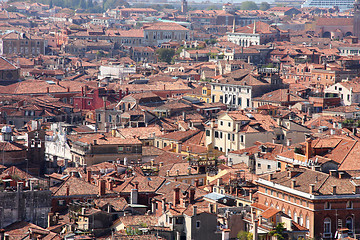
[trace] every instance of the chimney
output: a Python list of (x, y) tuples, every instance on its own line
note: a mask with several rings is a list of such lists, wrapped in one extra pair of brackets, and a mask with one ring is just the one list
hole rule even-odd
[(119, 93), (119, 100), (123, 99), (122, 98), (122, 90), (120, 88)]
[(191, 175), (191, 167), (189, 165), (188, 170), (188, 175)]
[(130, 203), (133, 204), (138, 204), (138, 189), (134, 188), (136, 189), (131, 189)]
[(47, 93), (49, 93), (49, 87), (45, 88), (47, 89)]
[(176, 206), (178, 204), (180, 204), (180, 188), (174, 188), (173, 192), (174, 196), (173, 201), (173, 205)]
[(315, 190), (315, 185), (314, 184), (310, 184), (309, 187), (309, 192), (310, 194), (314, 194)]
[(0, 229), (0, 240), (5, 240), (5, 230), (4, 229)]
[(290, 100), (290, 92), (288, 88), (287, 93), (287, 101), (289, 104)]
[(197, 216), (197, 207), (195, 204), (193, 207), (193, 216)]
[(165, 213), (166, 209), (166, 199), (164, 198), (162, 198), (162, 212)]
[(195, 202), (195, 191), (196, 193), (195, 188), (190, 188), (190, 197), (189, 195), (190, 200), (189, 198), (191, 204)]
[(99, 194), (100, 196), (104, 196), (105, 194), (105, 181), (103, 180), (99, 180)]
[(306, 139), (306, 147), (305, 152), (306, 160), (309, 160), (311, 158), (312, 154), (312, 140), (313, 139), (310, 138)]
[(180, 143), (176, 143), (176, 153), (181, 153), (182, 149), (182, 144)]
[(273, 173), (270, 173), (268, 176), (268, 181), (271, 181), (273, 178)]
[(114, 190), (113, 189), (113, 185), (112, 180), (108, 179), (107, 182), (107, 189), (110, 191)]
[(93, 140), (93, 145), (97, 145), (97, 140)]
[(217, 180), (217, 184), (218, 186), (222, 185), (223, 181), (222, 182), (223, 179), (222, 178), (218, 178)]
[[(51, 227), (53, 224), (53, 218), (54, 214), (51, 212), (49, 212), (48, 215), (47, 227)], [(0, 239), (1, 240), (1, 237)]]
[(87, 170), (86, 177), (86, 181), (90, 183), (91, 181), (92, 172), (89, 170)]
[(290, 138), (287, 139), (287, 145), (286, 143), (287, 146), (291, 146), (292, 142), (292, 139)]
[(334, 184), (332, 187), (332, 194), (335, 195), (336, 195), (336, 186)]
[(195, 187), (198, 187), (199, 185), (199, 179), (195, 179), (194, 181)]
[(69, 196), (70, 194), (70, 185), (67, 185), (66, 188), (66, 196)]
[(176, 176), (179, 176), (179, 170), (177, 168), (176, 172)]
[(296, 185), (296, 180), (294, 179), (292, 179), (291, 186), (292, 189), (295, 189)]

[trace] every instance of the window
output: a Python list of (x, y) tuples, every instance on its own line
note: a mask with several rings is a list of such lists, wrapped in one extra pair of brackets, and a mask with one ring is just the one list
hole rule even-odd
[(310, 227), (310, 220), (308, 216), (306, 216), (306, 228), (309, 229)]
[(351, 201), (347, 201), (346, 206), (347, 209), (352, 209), (353, 207), (353, 202)]
[(304, 223), (303, 221), (303, 217), (302, 213), (300, 213), (299, 222), (299, 223), (302, 227)]
[(271, 165), (267, 165), (267, 169), (270, 170), (271, 170)]
[(292, 210), (288, 209), (288, 213), (287, 213), (290, 218), (291, 216), (291, 211)]
[(88, 101), (88, 105), (90, 106), (91, 105), (91, 101)]
[(196, 228), (198, 228), (198, 230), (201, 226), (201, 222), (199, 220), (197, 221), (196, 222)]
[(223, 136), (223, 133), (221, 131), (220, 133), (220, 137), (222, 140)]
[(59, 206), (64, 206), (65, 205), (65, 201), (63, 200), (59, 200), (58, 203)]
[(223, 126), (223, 121), (220, 121), (220, 125)]
[(228, 136), (228, 140), (231, 140), (231, 134), (229, 132)]
[(261, 168), (261, 163), (258, 163), (257, 166), (259, 168)]
[(244, 140), (244, 136), (242, 134), (240, 137), (240, 142), (242, 142), (243, 144)]
[(329, 218), (325, 218), (324, 223), (324, 233), (331, 233), (331, 219)]
[(210, 136), (210, 130), (206, 130), (206, 136)]
[(324, 207), (324, 209), (331, 209), (331, 204), (329, 202), (325, 202)]
[(281, 162), (278, 162), (277, 164), (277, 168), (281, 169)]
[(215, 138), (219, 138), (219, 132), (217, 131), (215, 131)]
[(348, 217), (346, 220), (346, 228), (348, 228), (351, 232), (353, 229), (353, 221), (352, 217)]
[(118, 152), (123, 152), (124, 151), (124, 147), (120, 146), (118, 148)]

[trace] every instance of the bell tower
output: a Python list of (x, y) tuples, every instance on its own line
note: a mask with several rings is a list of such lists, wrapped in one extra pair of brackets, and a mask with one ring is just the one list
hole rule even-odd
[(356, 37), (360, 38), (360, 0), (355, 0), (354, 6), (354, 10), (353, 27), (353, 33)]
[(181, 3), (181, 11), (183, 14), (187, 14), (188, 10), (188, 5), (187, 0), (182, 0)]

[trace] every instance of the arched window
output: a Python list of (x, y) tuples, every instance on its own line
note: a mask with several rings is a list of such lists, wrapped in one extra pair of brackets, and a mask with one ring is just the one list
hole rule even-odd
[(310, 227), (310, 221), (309, 216), (306, 216), (306, 228), (309, 229)]
[(288, 213), (287, 213), (290, 218), (292, 217), (291, 212), (290, 208), (289, 210), (288, 208)]
[(303, 215), (304, 214), (300, 213), (299, 223), (302, 227), (304, 223)]
[(346, 220), (346, 228), (348, 228), (351, 232), (353, 229), (353, 221), (352, 217), (348, 217)]
[(298, 223), (299, 223), (297, 213), (295, 212), (293, 213), (294, 217), (293, 215), (293, 220)]
[(324, 221), (324, 233), (331, 233), (331, 219), (329, 218), (325, 218)]

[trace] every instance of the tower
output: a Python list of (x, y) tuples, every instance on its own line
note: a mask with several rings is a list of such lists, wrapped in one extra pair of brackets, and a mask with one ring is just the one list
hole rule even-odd
[(182, 0), (181, 5), (181, 11), (184, 15), (185, 14), (189, 11), (188, 10), (187, 0)]
[(360, 38), (360, 0), (355, 0), (354, 7), (354, 11), (353, 28), (353, 33), (356, 37)]

